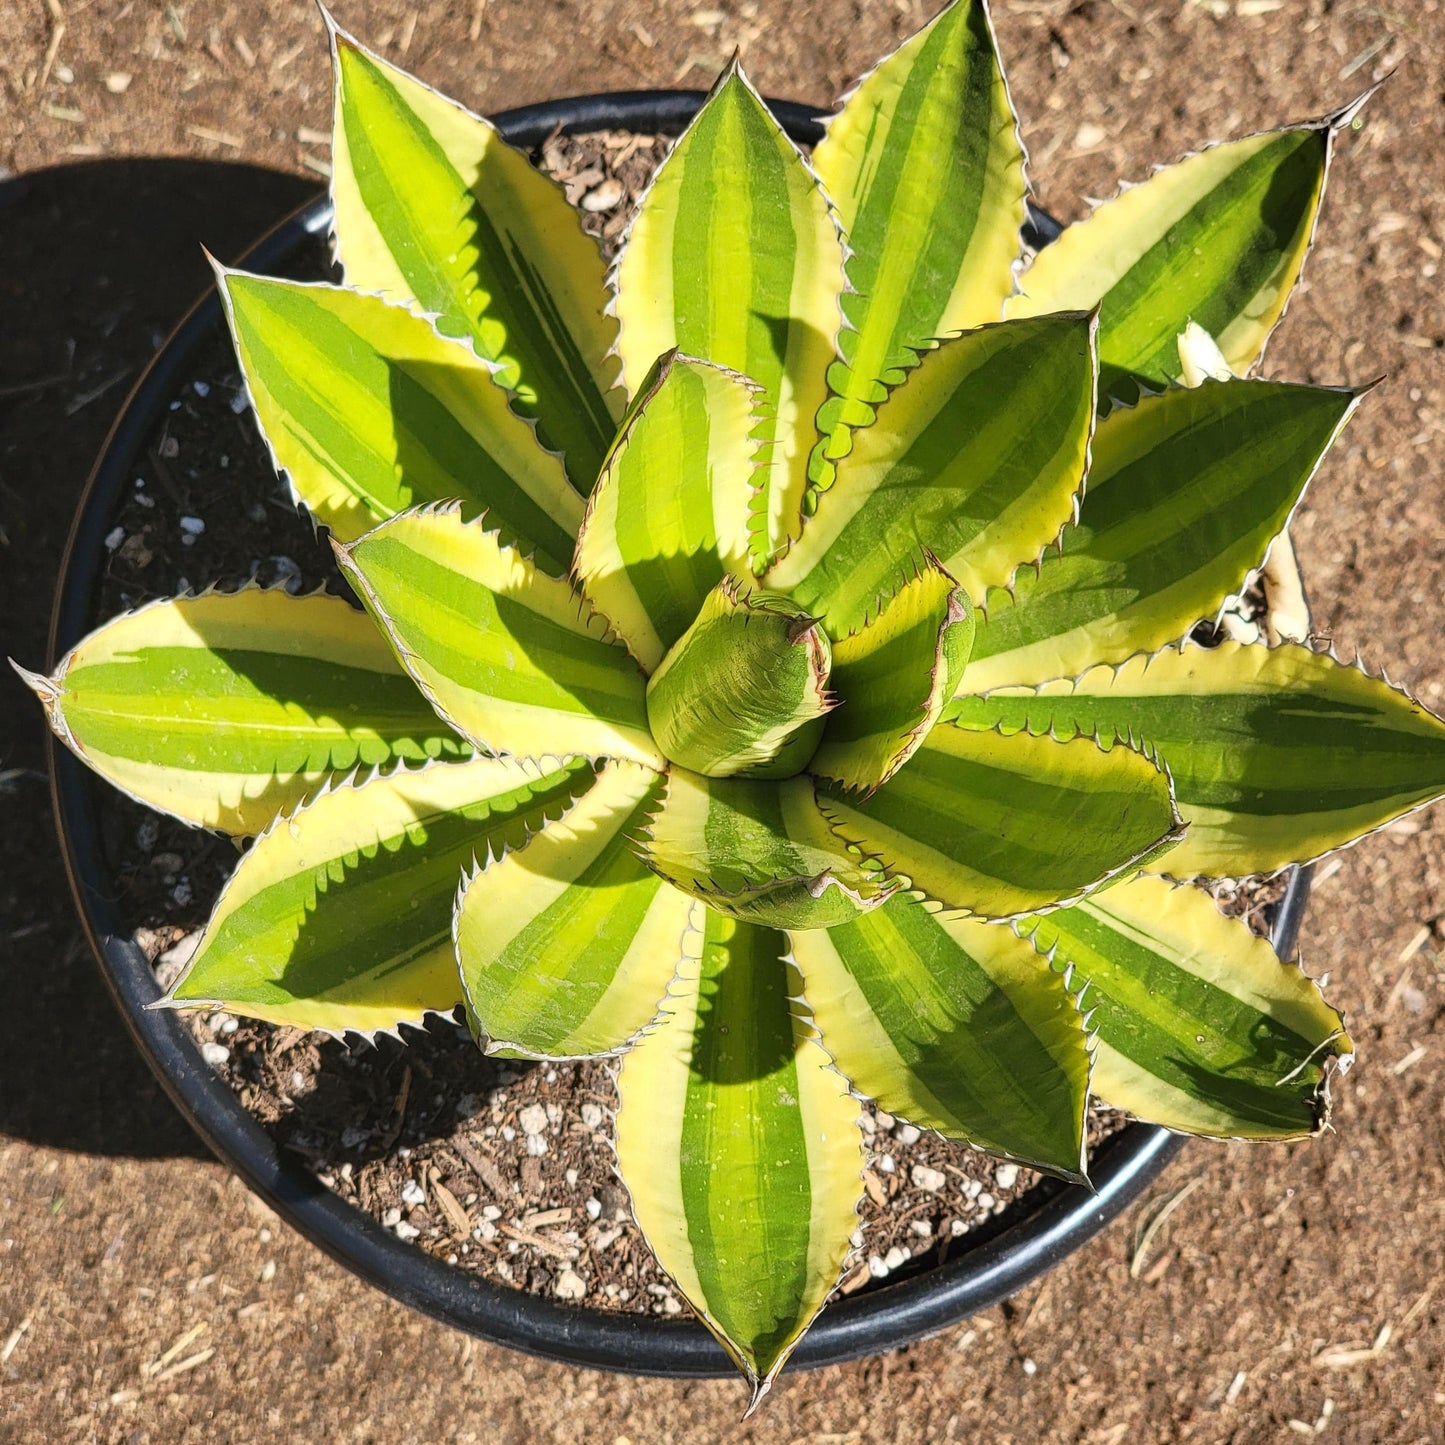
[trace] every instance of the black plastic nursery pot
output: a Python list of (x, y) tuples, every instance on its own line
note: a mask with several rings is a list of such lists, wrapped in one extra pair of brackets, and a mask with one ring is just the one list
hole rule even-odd
[[(72, 889), (102, 973), (132, 1035), (174, 1103), (210, 1148), (293, 1227), (352, 1272), (424, 1314), (489, 1341), (559, 1361), (632, 1373), (700, 1377), (733, 1373), (721, 1348), (699, 1323), (567, 1306), (488, 1281), (434, 1259), (332, 1193), (266, 1132), (202, 1058), (199, 1047), (176, 1012), (148, 1008), (162, 993), (146, 956), (121, 923), (115, 879), (102, 853), (99, 808), (105, 786), (51, 739), (54, 804)], [(957, 1254), (931, 1269), (839, 1299), (826, 1308), (797, 1349), (792, 1362), (803, 1369), (842, 1362), (915, 1341), (1003, 1300), (1084, 1244), (1139, 1196), (1177, 1153), (1184, 1140), (1160, 1128), (1134, 1123), (1102, 1144), (1092, 1159), (1093, 1190), (1045, 1182), (1021, 1198), (994, 1226), (959, 1240)], [(60, 575), (51, 633), (52, 663), (94, 627), (109, 518), (153, 427), (187, 380), (196, 355), (225, 326), (218, 295), (212, 290), (199, 301), (147, 368), (113, 427), (80, 500)], [(515, 144), (533, 147), (553, 134), (618, 129), (648, 134), (677, 132), (704, 99), (701, 91), (616, 92), (524, 107), (494, 117), (504, 135)], [(280, 274), (330, 225), (330, 203), (322, 197), (280, 224), (243, 258), (247, 270)], [(1271, 940), (1282, 957), (1292, 953), (1308, 892), (1308, 875), (1295, 870), (1277, 912)], [(821, 138), (821, 112), (790, 102), (769, 102), (789, 134), (802, 144)], [(1057, 223), (1037, 211), (1030, 216), (1025, 239), (1040, 246), (1058, 235)]]

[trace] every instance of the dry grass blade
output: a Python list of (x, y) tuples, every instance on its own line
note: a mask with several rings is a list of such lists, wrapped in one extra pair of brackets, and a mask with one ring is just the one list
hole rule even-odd
[(200, 1321), (176, 1340), (169, 1349), (148, 1365), (143, 1366), (141, 1372), (144, 1376), (157, 1378), (162, 1377), (162, 1372), (189, 1346), (209, 1329), (208, 1321)]
[(577, 1250), (551, 1237), (504, 1222), (499, 1225), (500, 1231), (509, 1237), (559, 1259), (570, 1261), (576, 1258), (578, 1254)]
[(204, 1363), (215, 1355), (215, 1347), (207, 1347), (197, 1353), (175, 1363), (163, 1370), (154, 1377), (157, 1382), (164, 1381), (195, 1368)]
[(244, 143), (243, 138), (233, 133), (202, 125), (191, 124), (186, 127), (188, 133), (200, 140), (234, 149), (241, 148)]
[(1372, 1345), (1367, 1347), (1326, 1349), (1314, 1357), (1312, 1363), (1321, 1368), (1332, 1369), (1343, 1369), (1374, 1361), (1384, 1353), (1394, 1333), (1390, 1324), (1382, 1326)]
[(381, 1142), (383, 1148), (389, 1151), (399, 1136), (403, 1125), (408, 1102), (412, 1079), (412, 1068), (407, 1063), (404, 1067), (402, 1080), (397, 1095), (392, 1122)]
[(466, 1209), (441, 1180), (437, 1170), (433, 1168), (429, 1171), (428, 1180), (432, 1195), (457, 1237), (465, 1238), (470, 1235), (472, 1223)]
[(1397, 1077), (1402, 1075), (1428, 1055), (1428, 1049), (1423, 1045), (1417, 1045), (1392, 1066), (1392, 1071)]
[(1169, 1196), (1143, 1221), (1137, 1234), (1129, 1268), (1130, 1279), (1138, 1279), (1142, 1273), (1150, 1246), (1171, 1214), (1203, 1183), (1202, 1177), (1196, 1177)]

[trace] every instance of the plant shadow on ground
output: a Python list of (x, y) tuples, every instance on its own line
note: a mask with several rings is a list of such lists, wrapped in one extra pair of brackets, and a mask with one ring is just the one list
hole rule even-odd
[[(162, 340), (211, 279), (201, 246), (232, 262), (261, 234), (315, 193), (315, 182), (250, 166), (161, 157), (84, 162), (0, 181), (0, 313), (6, 321), (0, 363), (0, 615), (5, 619), (0, 651), (35, 669), (45, 664), (51, 602), (70, 520), (93, 460), (123, 398)], [(125, 1031), (83, 939), (62, 866), (45, 784), (45, 729), (40, 708), (7, 667), (0, 679), (0, 1022), (0, 1136), (98, 1154), (147, 1157), (207, 1153), (170, 1105)]]

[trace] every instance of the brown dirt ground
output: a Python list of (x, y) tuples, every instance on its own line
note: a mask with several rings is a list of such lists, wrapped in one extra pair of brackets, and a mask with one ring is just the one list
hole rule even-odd
[[(0, 931), (0, 1441), (364, 1441), (778, 1441), (859, 1445), (873, 1441), (1273, 1441), (1308, 1435), (1354, 1442), (1445, 1441), (1445, 814), (1426, 814), (1346, 853), (1319, 885), (1302, 946), (1350, 1020), (1362, 1057), (1339, 1091), (1335, 1133), (1298, 1148), (1193, 1145), (1153, 1192), (1153, 1204), (1194, 1183), (1131, 1280), (1131, 1238), (1150, 1203), (1016, 1300), (907, 1351), (784, 1381), (757, 1419), (741, 1427), (735, 1382), (673, 1384), (572, 1371), (464, 1340), (369, 1292), (290, 1234), (192, 1141), (136, 1058), (84, 954), (54, 851), (38, 715), (13, 683), (2, 682)], [(1295, 532), (1321, 626), (1347, 655), (1358, 646), (1438, 706), (1445, 697), (1445, 484), (1436, 457), (1445, 434), (1445, 326), (1437, 272), (1445, 239), (1445, 11), (1440, 0), (1081, 0), (996, 0), (996, 19), (1043, 198), (1060, 213), (1198, 142), (1329, 109), (1392, 65), (1399, 70), (1342, 149), (1308, 281), (1266, 363), (1267, 373), (1330, 382), (1388, 375), (1320, 474)], [(20, 177), (0, 186), (0, 605), (6, 650), (33, 664), (43, 653), (49, 592), (74, 496), (127, 384), (205, 277), (197, 241), (226, 258), (318, 183), (329, 92), (318, 23), (307, 1), (14, 0), (0, 9), (0, 164)], [(484, 110), (586, 89), (705, 83), (736, 43), (766, 90), (822, 102), (926, 14), (922, 3), (569, 0), (337, 1), (341, 22)]]

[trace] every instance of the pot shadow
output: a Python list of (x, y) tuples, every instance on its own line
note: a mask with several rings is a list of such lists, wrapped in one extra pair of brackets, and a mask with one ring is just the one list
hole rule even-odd
[[(211, 280), (201, 245), (225, 260), (236, 260), (257, 237), (315, 193), (315, 182), (246, 165), (163, 158), (89, 160), (0, 181), (0, 314), (5, 318), (5, 345), (0, 354), (0, 615), (6, 620), (0, 650), (33, 667), (44, 660), (51, 604), (68, 528), (89, 468), (124, 397), (170, 329)], [(0, 683), (0, 945), (0, 1135), (54, 1148), (121, 1156), (209, 1155), (164, 1097), (114, 1009), (84, 940), (62, 866), (45, 784), (45, 726), (39, 706), (8, 667)]]

